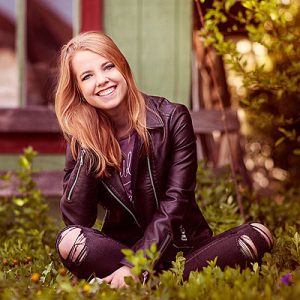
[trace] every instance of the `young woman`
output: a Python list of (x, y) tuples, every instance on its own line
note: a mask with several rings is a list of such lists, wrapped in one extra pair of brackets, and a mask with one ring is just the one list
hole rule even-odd
[[(77, 36), (61, 49), (60, 72), (55, 105), (57, 117), (68, 144), (67, 149), (61, 208), (63, 219), (67, 226), (59, 235), (57, 241), (57, 250), (65, 266), (78, 277), (88, 279), (92, 275), (102, 278), (114, 288), (125, 286), (124, 277), (132, 276), (130, 263), (124, 259), (121, 249), (130, 248), (135, 251), (148, 248), (155, 242), (160, 256), (154, 268), (158, 271), (168, 268), (178, 251), (182, 251), (186, 258), (184, 278), (187, 279), (191, 270), (200, 270), (211, 260), (218, 256), (217, 263), (220, 267), (239, 265), (245, 267), (254, 261), (260, 261), (265, 252), (272, 249), (272, 236), (266, 227), (258, 223), (245, 224), (214, 237), (196, 203), (194, 194), (197, 164), (195, 139), (191, 119), (187, 108), (180, 104), (174, 104), (161, 97), (144, 95), (137, 88), (127, 61), (112, 40), (106, 35), (96, 32), (87, 32)], [(98, 203), (106, 210), (101, 231), (92, 228), (96, 220)]]

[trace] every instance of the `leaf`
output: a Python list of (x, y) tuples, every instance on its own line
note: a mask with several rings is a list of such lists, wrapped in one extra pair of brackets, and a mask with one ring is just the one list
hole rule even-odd
[(27, 201), (23, 200), (25, 199), (19, 198), (15, 198), (13, 201), (16, 205), (21, 207), (25, 205), (23, 204), (26, 204)]
[(72, 287), (71, 283), (67, 282), (64, 282), (60, 284), (60, 288), (63, 292), (64, 291), (68, 293), (71, 293), (73, 289), (73, 285)]
[(46, 267), (44, 271), (42, 272), (41, 281), (43, 283), (45, 283), (46, 279), (49, 274), (51, 274), (51, 272), (53, 268), (53, 262), (50, 262)]
[(20, 163), (21, 167), (26, 168), (24, 169), (28, 169), (30, 168), (30, 164), (26, 157), (22, 156), (20, 158)]
[(238, 0), (227, 0), (225, 3), (225, 11), (228, 12), (231, 8), (237, 1)]
[(258, 263), (257, 262), (253, 264), (253, 268), (252, 266), (254, 272), (257, 273), (259, 270), (260, 269)]
[(154, 242), (153, 244), (151, 244), (150, 250), (152, 253), (156, 253), (157, 251), (157, 246)]
[(246, 1), (242, 2), (242, 5), (246, 8), (251, 10), (253, 6), (251, 2), (252, 1)]
[(133, 255), (133, 251), (130, 249), (122, 249), (121, 252), (126, 256), (128, 256)]
[(300, 149), (298, 148), (299, 149), (294, 149), (293, 152), (294, 155), (300, 155)]
[(279, 146), (286, 138), (284, 137), (280, 137), (275, 143), (275, 147)]
[(242, 101), (240, 102), (247, 106), (250, 106), (250, 101), (247, 99), (243, 98), (239, 101)]

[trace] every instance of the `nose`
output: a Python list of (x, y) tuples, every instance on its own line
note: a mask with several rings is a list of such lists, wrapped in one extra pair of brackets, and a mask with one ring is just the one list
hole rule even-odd
[(106, 84), (109, 80), (105, 75), (103, 72), (98, 72), (96, 78), (97, 82), (96, 83), (97, 86), (101, 86)]

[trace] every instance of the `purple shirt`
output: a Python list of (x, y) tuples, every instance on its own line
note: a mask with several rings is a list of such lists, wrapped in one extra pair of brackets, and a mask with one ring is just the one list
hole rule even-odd
[(122, 155), (121, 167), (120, 174), (121, 180), (127, 195), (130, 201), (132, 201), (131, 177), (132, 159), (132, 154), (134, 146), (135, 138), (135, 133), (133, 133), (129, 136), (127, 136), (118, 140), (121, 149)]

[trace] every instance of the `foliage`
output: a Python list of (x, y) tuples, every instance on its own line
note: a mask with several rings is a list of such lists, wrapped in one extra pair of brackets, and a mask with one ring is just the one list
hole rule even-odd
[[(299, 43), (300, 31), (300, 0), (281, 1), (277, 0), (215, 0), (211, 8), (206, 12), (204, 26), (200, 32), (207, 46), (212, 45), (225, 60), (227, 64), (234, 73), (241, 78), (245, 94), (241, 101), (247, 113), (248, 122), (255, 134), (256, 139), (260, 136), (259, 140), (272, 146), (272, 155), (276, 165), (290, 172), (290, 180), (299, 181), (300, 145), (300, 116), (299, 112), (300, 96), (300, 69), (299, 65), (300, 57)], [(253, 57), (246, 56), (237, 50), (236, 43), (237, 38), (242, 36), (252, 42), (252, 54), (259, 51), (267, 54), (261, 62), (258, 57), (253, 64)]]
[[(31, 149), (27, 149), (20, 161), (22, 169), (18, 175), (20, 180), (20, 188), (17, 195), (0, 200), (1, 207), (0, 222), (1, 233), (0, 238), (0, 299), (125, 299), (220, 299), (224, 300), (229, 299), (300, 299), (300, 246), (299, 223), (300, 209), (295, 198), (296, 191), (292, 190), (281, 198), (281, 202), (276, 202), (271, 199), (258, 199), (246, 190), (242, 191), (244, 203), (247, 209), (249, 219), (259, 217), (261, 221), (270, 225), (276, 237), (275, 245), (272, 254), (266, 254), (261, 266), (255, 264), (250, 268), (242, 271), (238, 268), (227, 268), (223, 270), (215, 266), (215, 261), (210, 262), (208, 266), (200, 272), (192, 272), (188, 281), (183, 281), (184, 258), (180, 252), (169, 270), (157, 275), (153, 270), (153, 264), (157, 257), (157, 253), (155, 245), (144, 252), (139, 250), (135, 255), (130, 249), (124, 251), (128, 260), (135, 265), (134, 272), (139, 276), (145, 269), (150, 273), (149, 280), (144, 284), (131, 280), (127, 281), (129, 287), (125, 289), (114, 290), (104, 283), (90, 283), (84, 280), (79, 280), (74, 277), (61, 265), (55, 253), (53, 232), (57, 232), (59, 228), (47, 214), (47, 206), (44, 198), (36, 188), (32, 178), (32, 159), (35, 154)], [(237, 212), (236, 197), (229, 173), (217, 178), (200, 164), (198, 170), (197, 191), (196, 198), (206, 217), (216, 233), (237, 225), (242, 222)]]
[[(235, 201), (236, 197), (235, 186), (231, 178), (229, 168), (225, 176), (216, 177), (213, 173), (211, 169), (205, 168), (204, 162), (200, 162), (198, 166), (197, 180), (196, 195), (196, 199), (200, 208), (213, 231), (216, 234), (220, 233), (228, 229), (242, 224), (243, 221), (239, 213), (237, 202)], [(245, 197), (246, 193), (242, 195)]]
[[(198, 166), (196, 193), (196, 199), (198, 204), (215, 234), (222, 232), (232, 227), (238, 226), (244, 222), (238, 212), (238, 207), (236, 199), (236, 190), (229, 169), (221, 176), (216, 176), (211, 169), (207, 169), (204, 163), (200, 162)], [(283, 228), (286, 226), (300, 225), (300, 188), (291, 188), (287, 190), (278, 191), (277, 195), (267, 196), (263, 196), (259, 195), (254, 192), (250, 193), (246, 188), (240, 185), (239, 189), (246, 214), (246, 220), (249, 221), (253, 220), (268, 224), (269, 229), (274, 230), (279, 227)]]

